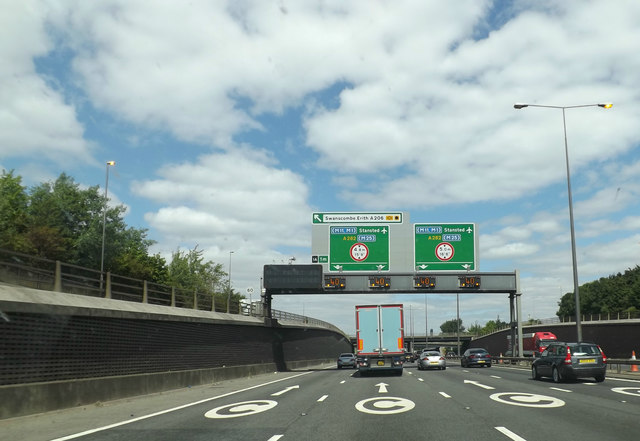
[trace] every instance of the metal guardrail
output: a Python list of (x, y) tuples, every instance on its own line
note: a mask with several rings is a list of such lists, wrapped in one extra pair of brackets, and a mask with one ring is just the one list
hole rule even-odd
[[(228, 311), (225, 304), (217, 304), (215, 297), (203, 292), (191, 292), (177, 287), (164, 285), (105, 272), (105, 279), (101, 280), (100, 271), (79, 266), (12, 251), (0, 249), (0, 282), (18, 285), (36, 289), (126, 301), (216, 312), (226, 312), (233, 314), (260, 317), (264, 317), (262, 305), (256, 302), (250, 305), (241, 301), (230, 302)], [(327, 328), (345, 335), (342, 330), (330, 323), (309, 317), (283, 311), (272, 310), (272, 318)]]
[[(628, 366), (626, 372), (632, 371), (633, 366), (640, 366), (640, 360), (626, 359), (619, 359), (607, 358), (607, 370), (614, 370), (618, 373), (624, 372), (622, 366)], [(494, 357), (492, 364), (507, 364), (525, 366), (530, 366), (536, 358), (530, 357)], [(640, 372), (639, 374), (638, 373), (640, 379)], [(638, 368), (639, 372), (640, 368)]]

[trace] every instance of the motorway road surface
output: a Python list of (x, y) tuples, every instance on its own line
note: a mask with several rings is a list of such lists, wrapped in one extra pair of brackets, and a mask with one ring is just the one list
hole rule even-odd
[(638, 440), (640, 436), (640, 381), (608, 377), (603, 384), (588, 380), (556, 384), (549, 380), (533, 381), (528, 370), (498, 365), (491, 368), (464, 368), (452, 364), (444, 371), (418, 371), (413, 364), (407, 364), (403, 376), (381, 376), (359, 377), (354, 370), (333, 368), (277, 373), (107, 403), (0, 421), (0, 439), (28, 441), (53, 440), (107, 441), (162, 440), (244, 440), (276, 441), (301, 440), (395, 440), (426, 439), (456, 441), (488, 440), (523, 441), (559, 439), (589, 441)]

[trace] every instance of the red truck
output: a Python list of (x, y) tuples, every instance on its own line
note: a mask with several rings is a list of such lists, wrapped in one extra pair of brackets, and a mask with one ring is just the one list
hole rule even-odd
[[(539, 357), (541, 353), (545, 350), (549, 343), (557, 340), (556, 334), (546, 331), (536, 332), (523, 334), (523, 355), (526, 357)], [(518, 355), (517, 341), (515, 347), (515, 353), (513, 350), (513, 346), (511, 342), (511, 336), (507, 335), (508, 347), (507, 354), (515, 356)]]

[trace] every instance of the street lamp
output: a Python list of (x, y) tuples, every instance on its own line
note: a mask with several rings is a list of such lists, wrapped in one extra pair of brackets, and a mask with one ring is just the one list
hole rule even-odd
[(106, 223), (107, 199), (108, 192), (109, 172), (109, 166), (115, 166), (115, 161), (106, 161), (106, 175), (104, 195), (103, 219), (102, 240), (101, 255), (100, 278), (100, 290), (101, 292), (103, 287), (104, 255), (105, 245)]
[(568, 195), (569, 213), (570, 222), (571, 244), (573, 271), (574, 291), (576, 319), (577, 342), (582, 341), (582, 333), (580, 304), (579, 293), (579, 285), (577, 269), (577, 263), (575, 233), (573, 210), (572, 195), (570, 179), (570, 172), (568, 148), (567, 137), (565, 113), (565, 109), (585, 107), (601, 107), (607, 109), (612, 108), (612, 103), (603, 103), (579, 105), (567, 106), (542, 105), (517, 103), (513, 105), (515, 109), (522, 109), (528, 107), (536, 107), (562, 109), (566, 166)]
[(227, 309), (227, 313), (231, 312), (230, 311), (231, 288), (231, 255), (235, 252), (233, 251), (229, 251), (229, 264), (228, 285), (228, 290)]

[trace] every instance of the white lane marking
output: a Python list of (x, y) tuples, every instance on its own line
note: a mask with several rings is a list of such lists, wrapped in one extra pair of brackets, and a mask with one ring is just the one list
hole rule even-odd
[(374, 386), (379, 387), (378, 393), (386, 393), (388, 392), (386, 386), (388, 386), (388, 384), (384, 383), (379, 383)]
[(572, 391), (570, 390), (554, 387), (550, 387), (550, 389), (563, 392), (572, 393)]
[(82, 437), (91, 434), (143, 420), (180, 410), (232, 395), (276, 383), (288, 380), (315, 372), (313, 371), (308, 371), (288, 377), (260, 384), (246, 388), (201, 400), (150, 414), (127, 420), (93, 429), (62, 437), (51, 440), (52, 441), (65, 441)]
[(291, 386), (284, 389), (278, 392), (270, 394), (272, 395), (270, 396), (279, 396), (285, 393), (295, 389), (299, 389), (301, 387), (298, 385), (294, 385), (296, 386)]
[(267, 440), (268, 441), (276, 441), (280, 439), (285, 435), (282, 434), (278, 434), (280, 435), (274, 435)]
[(343, 384), (347, 381), (345, 380), (343, 380), (339, 383), (342, 384)]
[(446, 398), (451, 398), (451, 396), (444, 392), (439, 392), (440, 395)]
[[(374, 414), (395, 414), (409, 411), (415, 407), (415, 403), (412, 401), (404, 398), (392, 397), (375, 397), (368, 399), (362, 400), (355, 405), (356, 409), (363, 413)], [(370, 402), (373, 408), (366, 407)]]
[(422, 378), (418, 378), (418, 382), (419, 381), (423, 382), (425, 380)]
[(520, 392), (506, 392), (504, 393), (496, 393), (490, 396), (492, 400), (511, 405), (527, 407), (550, 408), (560, 407), (565, 405), (565, 402), (557, 398), (542, 395)]
[(505, 427), (499, 426), (494, 428), (497, 430), (508, 437), (514, 441), (526, 441), (525, 439), (514, 433)]
[(324, 395), (320, 397), (317, 401), (318, 402), (323, 402), (328, 396), (329, 395)]
[(221, 419), (234, 418), (248, 416), (267, 411), (277, 406), (278, 402), (270, 400), (257, 400), (255, 401), (248, 401), (221, 406), (206, 412), (204, 416), (211, 419)]
[(491, 375), (492, 378), (501, 379), (502, 377), (494, 375)]
[(594, 386), (597, 384), (595, 383), (589, 382), (587, 383), (582, 383), (585, 385), (590, 386)]
[(635, 396), (640, 396), (640, 388), (636, 387), (617, 387), (611, 389), (613, 392), (630, 395)]
[(628, 379), (619, 378), (611, 377), (607, 376), (607, 381), (620, 381), (636, 383), (640, 383), (640, 380)]
[(479, 387), (489, 390), (492, 390), (496, 388), (486, 385), (478, 383), (480, 382), (469, 380), (464, 380), (464, 383), (467, 384), (472, 384)]

